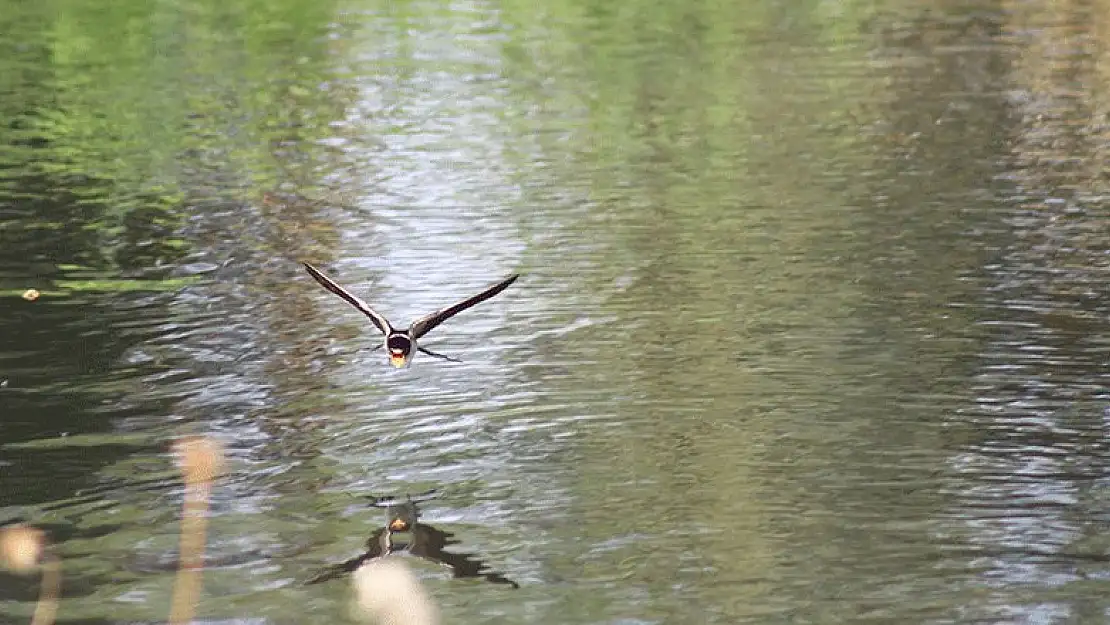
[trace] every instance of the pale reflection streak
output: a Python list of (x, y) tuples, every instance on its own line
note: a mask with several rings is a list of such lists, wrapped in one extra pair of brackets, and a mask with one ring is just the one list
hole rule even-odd
[[(482, 535), (500, 527), (502, 536), (483, 538), (497, 550), (520, 546), (510, 525), (511, 510), (525, 507), (527, 500), (559, 497), (558, 479), (530, 480), (520, 465), (548, 455), (566, 424), (544, 423), (543, 384), (521, 386), (519, 368), (535, 358), (532, 333), (548, 324), (547, 289), (526, 262), (528, 242), (519, 227), (521, 191), (513, 180), (514, 166), (504, 160), (503, 120), (512, 104), (490, 95), (500, 93), (500, 58), (495, 35), (457, 37), (458, 24), (431, 19), (400, 32), (369, 21), (364, 50), (351, 50), (354, 57), (369, 60), (393, 53), (435, 61), (416, 64), (404, 74), (378, 76), (374, 82), (357, 79), (360, 95), (336, 130), (346, 138), (342, 157), (370, 174), (356, 207), (337, 216), (335, 225), (341, 236), (330, 274), (391, 319), (408, 320), (452, 302), (495, 279), (517, 270), (525, 275), (504, 293), (451, 319), (425, 338), (428, 348), (465, 361), (461, 364), (446, 363), (418, 354), (410, 368), (396, 372), (383, 365), (381, 354), (364, 349), (380, 340), (372, 326), (335, 302), (328, 303), (342, 323), (360, 324), (362, 334), (347, 340), (357, 351), (329, 377), (355, 407), (332, 416), (324, 451), (337, 465), (336, 483), (380, 493), (401, 492), (431, 484), (444, 492), (443, 513), (483, 528)], [(449, 19), (466, 21), (465, 9)], [(341, 543), (361, 538), (336, 536)]]

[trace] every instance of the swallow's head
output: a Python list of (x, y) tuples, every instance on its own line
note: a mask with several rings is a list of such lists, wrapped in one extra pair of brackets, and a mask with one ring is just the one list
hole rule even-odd
[(396, 368), (403, 368), (409, 365), (412, 356), (413, 342), (407, 335), (400, 333), (396, 333), (386, 338), (386, 346), (389, 356), (390, 364)]

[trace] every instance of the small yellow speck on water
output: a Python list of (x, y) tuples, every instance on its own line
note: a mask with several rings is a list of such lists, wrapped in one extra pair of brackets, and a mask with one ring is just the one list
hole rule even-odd
[(44, 533), (39, 529), (25, 525), (15, 525), (0, 529), (0, 566), (19, 573), (26, 573), (34, 570), (38, 565), (42, 555), (44, 544)]
[(22, 293), (22, 298), (27, 301), (34, 301), (38, 299), (41, 294), (38, 290), (34, 289), (27, 289)]

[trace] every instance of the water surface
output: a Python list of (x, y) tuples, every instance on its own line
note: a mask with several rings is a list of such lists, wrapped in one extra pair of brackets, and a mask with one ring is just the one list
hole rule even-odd
[[(106, 623), (165, 620), (172, 585), (182, 491), (167, 444), (181, 434), (211, 433), (228, 446), (230, 473), (215, 487), (202, 619), (278, 623), (346, 619), (347, 584), (302, 585), (320, 569), (355, 555), (383, 517), (369, 498), (439, 489), (424, 518), (521, 586), (518, 591), (413, 562), (450, 622), (621, 623), (1080, 623), (1106, 621), (1105, 485), (1110, 364), (1105, 157), (1103, 11), (964, 2), (935, 5), (608, 3), (217, 3), (198, 1), (174, 5), (0, 3), (0, 274), (0, 520), (21, 519), (47, 527), (66, 565), (60, 622)], [(315, 262), (401, 325), (513, 271), (525, 274), (510, 290), (437, 328), (425, 342), (463, 365), (418, 356), (409, 370), (389, 369), (369, 321), (310, 280), (298, 261)], [(36, 595), (34, 581), (0, 573), (0, 615), (26, 622)]]

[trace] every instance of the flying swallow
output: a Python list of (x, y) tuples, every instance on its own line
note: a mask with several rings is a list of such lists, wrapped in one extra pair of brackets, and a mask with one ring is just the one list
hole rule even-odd
[(338, 284), (309, 263), (303, 262), (304, 266), (310, 275), (326, 289), (343, 299), (368, 317), (374, 325), (384, 336), (383, 344), (388, 353), (390, 364), (399, 369), (408, 366), (417, 351), (452, 362), (462, 362), (454, 358), (439, 354), (418, 346), (417, 340), (451, 317), (477, 304), (492, 298), (507, 288), (519, 278), (519, 274), (514, 274), (490, 286), (476, 295), (421, 317), (412, 322), (407, 330), (395, 329), (386, 318), (369, 306), (366, 302)]

